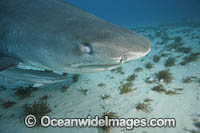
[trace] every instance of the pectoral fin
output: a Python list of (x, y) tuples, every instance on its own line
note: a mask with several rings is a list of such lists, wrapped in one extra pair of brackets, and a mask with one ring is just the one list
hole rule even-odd
[(16, 57), (12, 56), (7, 56), (3, 54), (0, 54), (0, 71), (2, 71), (11, 67), (18, 65), (20, 63), (20, 59)]

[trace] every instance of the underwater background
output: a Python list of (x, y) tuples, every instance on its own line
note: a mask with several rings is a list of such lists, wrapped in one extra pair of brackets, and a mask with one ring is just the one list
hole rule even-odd
[[(150, 53), (146, 56), (124, 64), (116, 69), (109, 71), (87, 74), (66, 74), (66, 79), (57, 83), (47, 84), (37, 87), (33, 86), (36, 81), (42, 79), (36, 79), (32, 82), (24, 80), (9, 77), (9, 73), (0, 72), (0, 133), (200, 133), (200, 52), (200, 0), (104, 0), (65, 0), (68, 2), (110, 22), (129, 29), (146, 36), (151, 42), (152, 49)], [(48, 115), (54, 118), (86, 118), (88, 115), (104, 117), (105, 114), (111, 117), (124, 118), (176, 118), (176, 127), (170, 128), (166, 127), (144, 128), (140, 127), (127, 130), (124, 128), (105, 128), (100, 127), (94, 128), (56, 128), (52, 127), (44, 128), (39, 126), (32, 128), (25, 127), (24, 118), (27, 114), (42, 115)], [(52, 74), (55, 79), (59, 79), (59, 76)]]
[(126, 27), (139, 26), (143, 26), (145, 25), (150, 26), (158, 24), (162, 24), (171, 23), (182, 20), (183, 19), (192, 19), (199, 20), (200, 18), (199, 12), (200, 10), (200, 1), (198, 0), (168, 0), (164, 1), (160, 0), (110, 0), (100, 0), (102, 1), (96, 0), (68, 0), (68, 2), (72, 3), (77, 6), (87, 11), (108, 21), (118, 25)]

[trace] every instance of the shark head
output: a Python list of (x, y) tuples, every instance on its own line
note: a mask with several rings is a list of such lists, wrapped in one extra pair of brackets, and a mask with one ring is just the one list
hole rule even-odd
[(3, 70), (7, 68), (21, 63), (23, 66), (33, 66), (40, 69), (45, 69), (55, 71), (53, 72), (82, 73), (95, 72), (109, 70), (113, 69), (124, 63), (146, 55), (151, 50), (150, 41), (143, 36), (110, 23), (83, 10), (68, 3), (58, 0), (16, 0), (14, 3), (5, 1), (1, 1), (1, 9), (4, 13), (0, 14), (1, 19), (0, 22), (0, 34), (7, 33), (3, 38), (4, 41), (0, 47), (0, 70)]
[[(83, 73), (103, 71), (107, 70), (111, 70), (126, 62), (133, 60), (146, 55), (150, 51), (151, 47), (149, 40), (143, 36), (131, 31), (110, 23), (102, 19), (80, 9), (71, 5), (66, 5), (71, 7), (70, 14), (60, 19), (66, 23), (57, 24), (55, 25), (59, 25), (55, 28), (62, 30), (60, 33), (58, 38), (62, 38), (61, 41), (55, 44), (59, 44), (53, 48), (52, 47), (54, 55), (50, 56), (53, 58), (53, 63), (50, 65), (55, 65), (54, 69), (61, 68), (61, 71), (65, 72), (74, 73)], [(59, 35), (51, 35), (55, 37)], [(54, 25), (50, 28), (55, 27)]]
[(107, 70), (111, 70), (117, 67), (126, 62), (145, 56), (151, 49), (150, 41), (146, 38), (143, 36), (131, 31), (122, 28), (112, 24), (108, 24), (104, 27), (100, 27), (98, 30), (97, 27), (94, 29), (90, 27), (85, 30), (87, 32), (82, 31), (83, 35), (77, 35), (75, 36), (79, 38), (78, 39), (76, 38), (75, 46), (77, 47), (75, 52), (76, 54), (72, 56), (71, 57), (72, 61), (70, 65), (67, 65), (67, 67), (71, 72), (76, 73), (83, 73), (103, 71)]

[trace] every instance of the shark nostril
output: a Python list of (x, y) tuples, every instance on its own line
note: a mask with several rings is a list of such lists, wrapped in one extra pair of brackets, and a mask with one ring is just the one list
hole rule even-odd
[(125, 57), (121, 56), (120, 59), (120, 64), (123, 64), (123, 60), (125, 60), (123, 58)]
[(120, 64), (123, 64), (127, 59), (126, 55), (122, 55), (120, 58)]
[(120, 59), (120, 62), (121, 64), (128, 61), (139, 57), (139, 53), (138, 55), (134, 53), (125, 53), (127, 54), (123, 54)]

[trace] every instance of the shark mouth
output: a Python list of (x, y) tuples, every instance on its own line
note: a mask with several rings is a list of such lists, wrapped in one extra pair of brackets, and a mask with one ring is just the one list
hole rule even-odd
[(122, 64), (124, 63), (124, 57), (122, 56), (119, 58), (114, 59), (114, 63), (113, 60), (112, 61), (113, 63), (111, 64), (107, 63), (109, 64), (85, 64), (74, 66), (75, 68), (81, 70), (79, 71), (93, 72), (98, 71), (111, 70), (116, 68)]
[(120, 64), (120, 63), (116, 64), (108, 64), (110, 65), (106, 64), (101, 64), (87, 65), (83, 65), (76, 68), (85, 69), (110, 69), (118, 67)]

